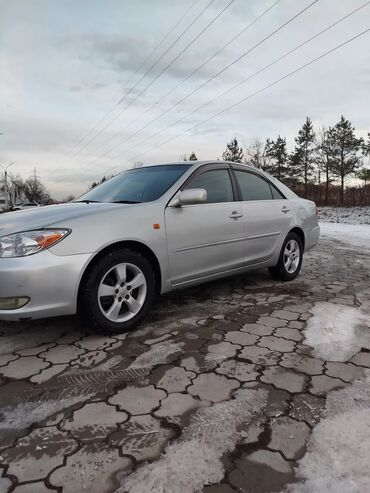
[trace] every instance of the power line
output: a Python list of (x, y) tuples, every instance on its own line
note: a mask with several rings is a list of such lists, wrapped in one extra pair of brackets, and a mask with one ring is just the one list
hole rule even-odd
[[(138, 66), (135, 71), (131, 74), (125, 82), (124, 85), (125, 87), (132, 79), (141, 69), (160, 47), (176, 29), (178, 26), (187, 15), (200, 0), (195, 0), (169, 31), (167, 33), (158, 43), (153, 49)], [(88, 136), (93, 131), (113, 112), (117, 105), (119, 105), (122, 98), (120, 97), (119, 101), (96, 123), (76, 144), (76, 147), (83, 142)], [(108, 104), (111, 106), (111, 103)]]
[(254, 97), (300, 71), (325, 57), (362, 36), (369, 32), (370, 28), (365, 30), (322, 54), (283, 76), (251, 94), (230, 105), (224, 109), (201, 121), (177, 135), (170, 138), (160, 143), (141, 153), (130, 158), (132, 160), (134, 160), (153, 150), (158, 148), (176, 139), (185, 134), (194, 130), (201, 125), (208, 122), (235, 107)]
[[(370, 1), (355, 9), (336, 21), (319, 32), (285, 53), (276, 59), (231, 87), (205, 103), (204, 103), (185, 116), (173, 122), (151, 136), (150, 138), (153, 138), (188, 118), (210, 104), (232, 91), (233, 91), (250, 80), (254, 77), (260, 74), (280, 61), (301, 48), (323, 34), (339, 24), (370, 4)], [(138, 143), (128, 149), (128, 151), (140, 145), (142, 143)]]
[[(170, 45), (165, 51), (144, 73), (141, 77), (117, 103), (114, 107), (117, 107), (124, 102), (131, 93), (140, 83), (155, 67), (165, 56), (171, 49), (185, 34), (201, 16), (216, 0), (210, 0), (210, 1), (193, 20)], [(72, 158), (79, 154), (83, 150), (94, 140), (112, 123), (121, 115), (123, 111), (140, 97), (146, 89), (156, 81), (162, 73), (166, 70), (177, 60), (178, 56), (177, 56), (152, 81), (127, 105), (114, 117), (108, 121), (105, 125), (74, 154), (73, 153)], [(236, 0), (232, 0), (231, 4), (232, 3)]]
[[(212, 60), (243, 34), (278, 4), (282, 0), (278, 0), (266, 9), (251, 22), (234, 36), (225, 44), (206, 60), (202, 63), (188, 75), (183, 79), (168, 92), (164, 95), (158, 99), (151, 105), (146, 108), (138, 117), (131, 121), (124, 128), (119, 130), (106, 140), (102, 145), (104, 145), (113, 140), (118, 135), (127, 128), (139, 120), (146, 114), (175, 91), (188, 80), (192, 77), (208, 64)], [(143, 129), (147, 127), (153, 120), (149, 124), (143, 127), (127, 138), (124, 142), (128, 140), (134, 136)], [(161, 117), (165, 113), (162, 113), (154, 119), (156, 120)], [(224, 12), (222, 11), (219, 15), (220, 15)]]
[[(193, 90), (170, 107), (131, 135), (111, 148), (94, 160), (92, 164), (104, 157), (111, 152), (119, 147), (124, 143), (156, 121), (161, 117), (175, 108), (201, 89), (210, 82), (234, 65), (239, 62), (252, 52), (262, 44), (284, 28), (318, 2), (320, 0), (315, 0), (286, 21), (273, 31), (240, 55), (231, 62), (205, 81), (199, 86)], [(162, 132), (162, 130), (149, 137), (151, 138)]]

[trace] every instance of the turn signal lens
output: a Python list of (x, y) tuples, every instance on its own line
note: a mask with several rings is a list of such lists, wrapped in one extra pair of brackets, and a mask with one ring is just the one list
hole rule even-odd
[(28, 256), (37, 253), (50, 247), (61, 240), (69, 234), (71, 230), (61, 229), (47, 229), (42, 230), (23, 232), (0, 237), (0, 258), (11, 258)]

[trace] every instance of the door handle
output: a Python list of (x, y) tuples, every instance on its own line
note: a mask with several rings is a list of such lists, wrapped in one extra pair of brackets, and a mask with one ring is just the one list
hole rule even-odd
[(242, 217), (242, 213), (241, 213), (237, 211), (233, 211), (230, 215), (229, 217), (233, 219), (237, 219)]
[(285, 206), (283, 206), (281, 210), (281, 211), (285, 213), (290, 212), (290, 209)]

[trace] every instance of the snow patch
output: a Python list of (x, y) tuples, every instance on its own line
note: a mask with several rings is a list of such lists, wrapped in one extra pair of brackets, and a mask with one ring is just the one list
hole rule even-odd
[(363, 249), (365, 251), (370, 251), (370, 225), (364, 224), (357, 225), (328, 223), (320, 222), (320, 237), (338, 240), (352, 247)]
[(184, 428), (181, 440), (168, 446), (159, 460), (153, 463), (144, 465), (131, 475), (123, 479), (121, 488), (115, 493), (194, 493), (202, 490), (203, 486), (220, 482), (224, 475), (224, 467), (221, 458), (224, 454), (234, 449), (239, 437), (238, 426), (247, 421), (265, 405), (268, 392), (242, 389), (235, 393), (235, 398), (197, 411), (192, 417), (188, 427)]
[(305, 331), (306, 343), (314, 348), (314, 355), (319, 358), (332, 361), (346, 361), (364, 347), (370, 347), (370, 332), (368, 326), (368, 317), (363, 313), (361, 309), (333, 303), (325, 302), (318, 302), (309, 311), (314, 315), (308, 321), (307, 326)]
[(306, 481), (290, 485), (285, 490), (290, 493), (361, 493), (370, 490), (370, 470), (369, 466), (370, 448), (370, 372), (367, 370), (366, 377), (355, 382), (350, 387), (329, 393), (327, 399), (327, 410), (328, 416), (315, 427), (309, 441), (306, 455), (299, 461), (298, 476)]
[[(8, 406), (0, 409), (0, 429), (5, 430), (16, 430), (26, 428), (32, 424), (42, 421), (60, 411), (73, 405), (81, 402), (81, 396), (78, 396), (70, 398), (46, 401), (44, 402), (28, 402), (20, 404), (16, 406)], [(88, 395), (84, 396), (84, 400), (92, 396)]]
[(339, 223), (345, 223), (354, 225), (357, 224), (370, 224), (370, 206), (344, 207), (328, 207), (324, 206), (319, 208), (319, 220), (324, 222)]
[(163, 364), (167, 363), (167, 358), (171, 355), (177, 352), (182, 352), (183, 343), (165, 343), (160, 345), (155, 345), (149, 350), (137, 357), (133, 363), (129, 367), (129, 369), (144, 368), (150, 368), (158, 364)]

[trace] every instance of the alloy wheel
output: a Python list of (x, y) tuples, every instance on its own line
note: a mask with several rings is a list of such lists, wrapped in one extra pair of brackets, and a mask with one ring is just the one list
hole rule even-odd
[(147, 293), (147, 283), (144, 275), (141, 269), (135, 265), (130, 263), (120, 263), (108, 270), (102, 278), (98, 288), (98, 301), (99, 307), (103, 315), (109, 320), (116, 323), (125, 322), (131, 319), (139, 313), (145, 302)]
[(299, 265), (301, 253), (300, 248), (297, 241), (292, 239), (287, 242), (284, 251), (284, 257), (283, 257), (285, 269), (289, 274), (293, 274), (297, 269)]

